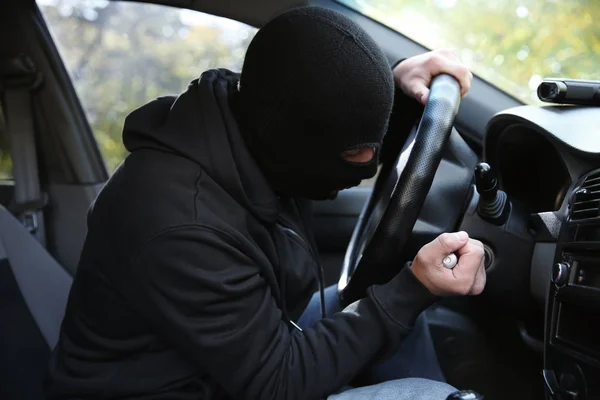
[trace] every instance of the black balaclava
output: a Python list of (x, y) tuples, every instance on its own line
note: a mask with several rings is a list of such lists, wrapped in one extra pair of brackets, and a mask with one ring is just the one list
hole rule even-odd
[[(319, 7), (303, 7), (286, 12), (273, 19), (259, 30), (248, 49), (241, 74), (236, 113), (249, 148), (273, 188), (279, 195), (323, 199), (335, 197), (339, 190), (358, 185), (360, 181), (375, 175), (379, 150), (386, 130), (393, 103), (394, 83), (391, 69), (382, 51), (363, 29), (341, 13)], [(342, 152), (364, 146), (372, 146), (376, 156), (368, 163), (351, 163), (341, 158)]]

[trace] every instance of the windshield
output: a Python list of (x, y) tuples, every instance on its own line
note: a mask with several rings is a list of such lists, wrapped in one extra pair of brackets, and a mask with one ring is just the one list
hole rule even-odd
[(537, 86), (544, 77), (563, 77), (577, 79), (600, 79), (600, 0), (339, 0), (344, 4), (394, 29), (430, 49), (445, 47), (452, 48), (474, 73), (506, 92), (526, 103), (538, 103)]

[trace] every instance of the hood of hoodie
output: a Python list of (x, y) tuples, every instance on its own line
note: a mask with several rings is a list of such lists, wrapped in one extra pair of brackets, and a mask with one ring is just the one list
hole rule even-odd
[(279, 213), (279, 201), (248, 149), (231, 110), (231, 99), (237, 88), (239, 75), (224, 69), (205, 71), (200, 78), (191, 82), (186, 91), (177, 97), (161, 97), (135, 110), (126, 118), (123, 133), (123, 143), (129, 152), (148, 148), (177, 154), (195, 162), (238, 202), (262, 222), (275, 222)]

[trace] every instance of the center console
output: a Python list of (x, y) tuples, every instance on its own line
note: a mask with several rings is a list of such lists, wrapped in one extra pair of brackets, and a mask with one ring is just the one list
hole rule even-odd
[(600, 169), (584, 176), (569, 197), (568, 218), (561, 231), (555, 256), (547, 308), (545, 338), (544, 377), (548, 399), (557, 400), (584, 400), (600, 399)]

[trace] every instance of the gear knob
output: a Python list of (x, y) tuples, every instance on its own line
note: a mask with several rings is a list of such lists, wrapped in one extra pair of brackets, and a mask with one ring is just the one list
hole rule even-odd
[(489, 164), (482, 162), (476, 165), (474, 173), (476, 188), (479, 195), (479, 201), (477, 210), (480, 217), (485, 220), (500, 226), (506, 222), (510, 205), (508, 201), (506, 193), (500, 190), (497, 177)]
[(492, 169), (490, 165), (484, 162), (482, 162), (476, 165), (475, 172), (475, 182), (477, 190), (481, 197), (483, 199), (487, 201), (495, 199), (498, 189), (498, 181), (495, 173)]
[(484, 400), (484, 397), (476, 392), (471, 390), (462, 390), (453, 393), (448, 396), (446, 400)]

